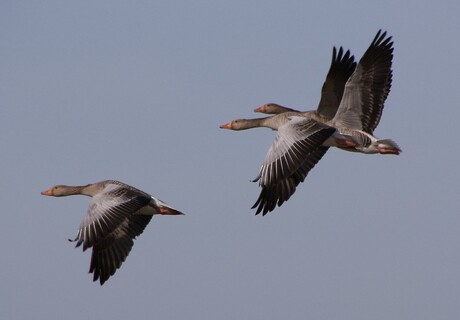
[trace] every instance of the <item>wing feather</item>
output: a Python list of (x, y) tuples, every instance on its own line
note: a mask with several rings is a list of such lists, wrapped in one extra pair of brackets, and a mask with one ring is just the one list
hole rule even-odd
[(320, 147), (311, 153), (300, 167), (288, 177), (284, 178), (274, 185), (263, 186), (259, 196), (252, 208), (257, 208), (256, 214), (262, 213), (264, 215), (274, 210), (278, 204), (279, 207), (292, 196), (296, 190), (296, 188), (300, 183), (304, 181), (309, 172), (323, 156), (329, 148), (327, 147)]
[(116, 229), (120, 224), (124, 222), (126, 218), (134, 214), (151, 201), (151, 197), (147, 195), (137, 193), (118, 185), (112, 184), (108, 184), (102, 192), (93, 197), (87, 213), (82, 221), (76, 238), (77, 242), (76, 246), (83, 244), (83, 251), (91, 247), (101, 239), (105, 237)]
[(342, 47), (339, 48), (339, 52), (334, 46), (333, 51), (331, 65), (321, 91), (321, 98), (317, 110), (319, 114), (329, 120), (330, 120), (335, 116), (344, 92), (346, 82), (354, 71), (356, 67), (356, 63), (353, 56), (348, 49), (345, 54)]
[(308, 173), (316, 164), (326, 152), (329, 148), (321, 146), (323, 142), (333, 134), (336, 130), (307, 117), (296, 117), (291, 117), (289, 122), (279, 128), (274, 142), (270, 148), (265, 159), (258, 176), (254, 181), (258, 181), (262, 189), (258, 199), (252, 208), (257, 208), (256, 214), (262, 212), (264, 215), (289, 199), (295, 191), (298, 184), (303, 182)]
[(385, 32), (379, 31), (373, 41), (360, 60), (355, 70), (346, 83), (342, 99), (336, 114), (332, 122), (334, 126), (360, 130), (367, 132), (372, 134), (380, 121), (385, 101), (391, 89), (392, 75), (393, 44), (391, 37), (387, 37)]
[(126, 259), (130, 252), (133, 246), (133, 240), (143, 232), (145, 228), (152, 218), (152, 215), (140, 215), (136, 214), (128, 217), (115, 229), (109, 234), (97, 242), (93, 247), (89, 272), (93, 274), (93, 281), (99, 280), (102, 285), (111, 276), (115, 274), (116, 270), (120, 268), (122, 264)]

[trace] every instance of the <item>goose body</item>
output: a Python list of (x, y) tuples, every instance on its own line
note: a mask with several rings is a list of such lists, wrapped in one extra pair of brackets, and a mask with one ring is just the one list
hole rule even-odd
[(115, 180), (106, 180), (100, 182), (83, 186), (72, 186), (58, 185), (42, 192), (41, 195), (53, 196), (57, 197), (75, 195), (83, 195), (92, 197), (88, 210), (80, 225), (76, 238), (76, 247), (83, 245), (83, 251), (92, 247), (92, 254), (89, 272), (94, 274), (93, 281), (99, 280), (101, 285), (119, 269), (132, 249), (134, 239), (142, 233), (153, 216), (158, 214), (167, 215), (179, 215), (183, 214), (156, 198), (145, 192), (123, 183)]
[[(397, 143), (390, 139), (379, 139), (370, 133), (363, 130), (346, 128), (347, 127), (335, 127), (340, 134), (353, 137), (357, 145), (351, 146), (343, 146), (333, 145), (347, 151), (368, 154), (374, 154), (378, 153), (383, 154), (391, 154), (398, 155), (401, 151), (401, 150)], [(294, 109), (288, 108), (272, 103), (270, 103), (257, 108), (253, 111), (261, 113), (278, 115), (284, 113), (295, 113), (313, 118), (322, 123), (334, 127), (335, 123), (330, 118), (329, 120), (324, 118), (315, 111), (298, 111)], [(326, 141), (322, 146), (330, 146)]]
[[(336, 55), (334, 47), (332, 63), (322, 90), (321, 100), (317, 110), (303, 112), (288, 108), (272, 103), (266, 104), (253, 110), (257, 112), (271, 114), (280, 114), (286, 112), (294, 112), (311, 117), (318, 121), (336, 128), (341, 134), (353, 136), (358, 143), (354, 148), (345, 147), (344, 150), (369, 154), (377, 153), (398, 155), (401, 151), (399, 147), (393, 140), (376, 138), (373, 133), (380, 121), (386, 99), (390, 91), (392, 79), (392, 70), (393, 44), (390, 37), (386, 37), (386, 32), (379, 31), (356, 67), (352, 57), (348, 57), (349, 51), (345, 56)], [(335, 88), (335, 90), (325, 88)]]

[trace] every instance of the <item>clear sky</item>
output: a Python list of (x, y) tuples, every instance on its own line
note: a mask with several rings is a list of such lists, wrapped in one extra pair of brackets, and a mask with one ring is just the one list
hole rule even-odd
[[(1, 207), (0, 319), (8, 319), (322, 319), (457, 319), (460, 312), (460, 225), (458, 120), (460, 116), (459, 1), (400, 1), (7, 1), (0, 2), (0, 75)], [(218, 126), (232, 119), (257, 117), (251, 110), (269, 101), (304, 110), (315, 109), (331, 57), (332, 47), (342, 45), (359, 59), (381, 27), (394, 37), (393, 85), (376, 136), (395, 139), (404, 151), (400, 156), (362, 155), (331, 149), (287, 203), (263, 218), (250, 209), (259, 194), (258, 184), (249, 182), (256, 175), (275, 134), (265, 128), (233, 133)], [(186, 216), (156, 216), (137, 240), (123, 267), (102, 287), (88, 274), (90, 255), (66, 240), (75, 236), (90, 199), (85, 197), (54, 198), (41, 196), (39, 192), (56, 184), (81, 185), (106, 179), (118, 179), (150, 193), (182, 211)]]

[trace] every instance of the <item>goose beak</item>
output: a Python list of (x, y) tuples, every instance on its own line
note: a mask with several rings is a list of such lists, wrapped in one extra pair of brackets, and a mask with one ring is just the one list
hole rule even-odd
[(231, 129), (232, 127), (232, 123), (230, 122), (227, 123), (222, 125), (221, 124), (220, 128), (225, 129)]
[(254, 109), (254, 112), (263, 113), (265, 112), (265, 105), (263, 105)]
[(51, 196), (53, 195), (52, 189), (49, 189), (41, 192), (42, 195)]

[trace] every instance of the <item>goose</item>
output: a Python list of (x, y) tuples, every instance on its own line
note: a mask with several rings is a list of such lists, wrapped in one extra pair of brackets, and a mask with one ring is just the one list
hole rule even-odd
[[(392, 67), (393, 47), (392, 37), (386, 37), (386, 33), (379, 30), (373, 41), (357, 65), (352, 61), (352, 57), (346, 60), (346, 54), (341, 60), (339, 54), (336, 58), (334, 48), (332, 64), (323, 87), (320, 103), (316, 111), (308, 111), (302, 112), (273, 103), (264, 104), (253, 111), (268, 114), (278, 114), (286, 112), (294, 112), (309, 116), (321, 122), (338, 129), (340, 133), (352, 136), (359, 142), (357, 146), (342, 148), (348, 151), (358, 152), (368, 154), (374, 153), (399, 155), (401, 150), (397, 143), (390, 139), (380, 139), (374, 136), (373, 132), (380, 121), (386, 99), (390, 91), (392, 79)], [(336, 66), (343, 60), (342, 69)]]
[(234, 120), (219, 126), (223, 129), (236, 130), (243, 130), (260, 127), (266, 127), (278, 132), (275, 139), (267, 154), (257, 177), (254, 182), (258, 181), (262, 189), (258, 199), (252, 208), (257, 208), (256, 215), (260, 213), (264, 215), (274, 210), (276, 205), (280, 206), (291, 197), (299, 183), (303, 182), (308, 173), (322, 157), (329, 147), (335, 147), (352, 148), (356, 146), (355, 140), (351, 137), (341, 134), (334, 128), (301, 114), (294, 112), (285, 112), (280, 114), (263, 118)]
[(83, 244), (83, 251), (92, 247), (92, 252), (89, 272), (94, 274), (93, 281), (99, 280), (102, 286), (120, 267), (132, 249), (134, 239), (142, 233), (153, 216), (157, 214), (168, 215), (182, 215), (183, 213), (169, 206), (162, 201), (145, 192), (124, 183), (114, 180), (105, 180), (100, 182), (81, 186), (75, 186), (57, 185), (42, 192), (42, 195), (58, 197), (74, 195), (83, 195), (92, 197), (88, 210), (80, 225), (76, 238), (68, 241), (76, 241), (76, 248)]

